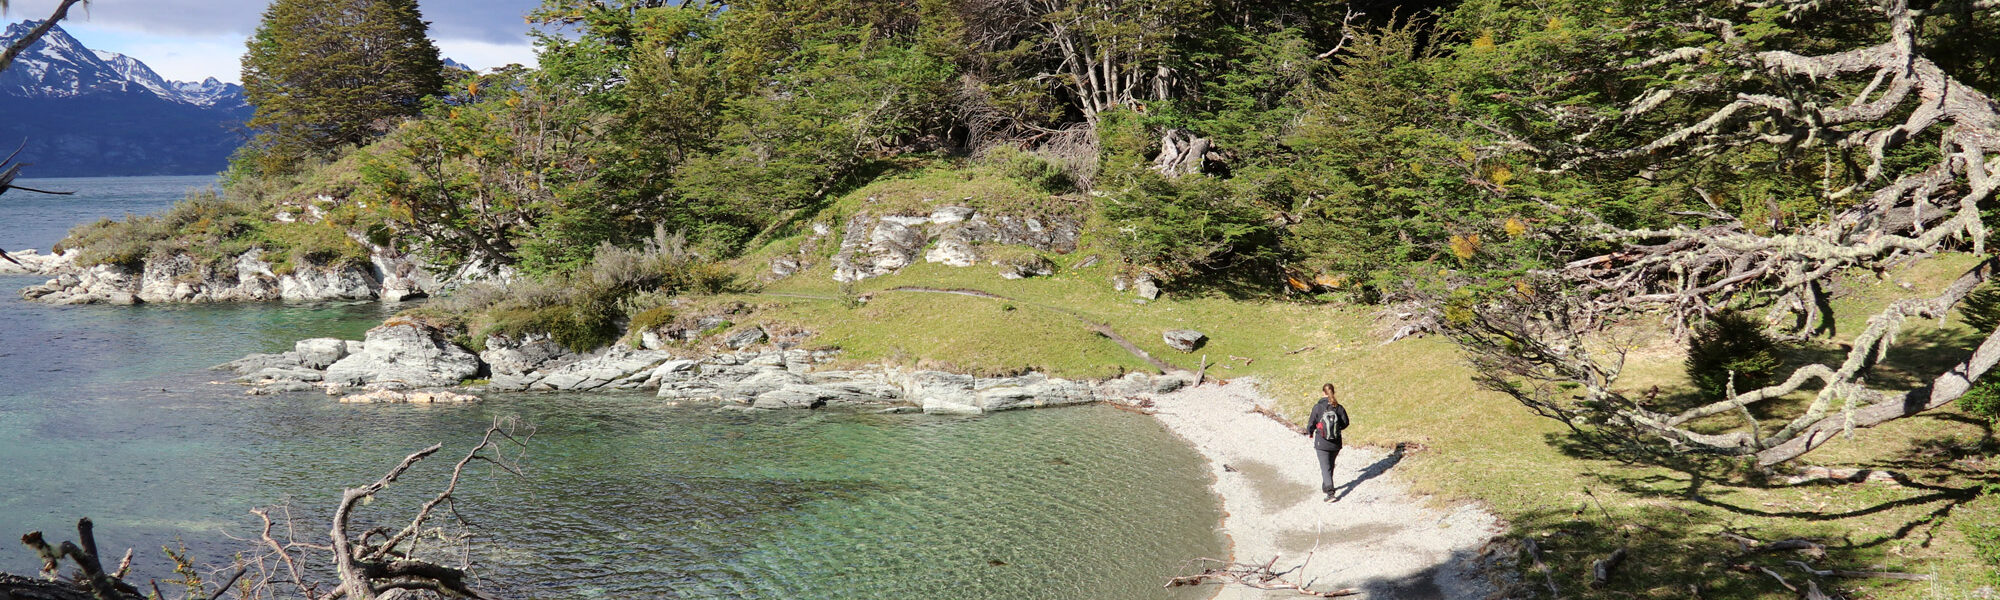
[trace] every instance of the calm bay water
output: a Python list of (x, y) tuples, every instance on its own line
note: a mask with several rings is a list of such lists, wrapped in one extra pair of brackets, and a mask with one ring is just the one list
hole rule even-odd
[[(22, 302), (11, 292), (41, 278), (0, 276), (0, 506), (0, 535), (39, 529), (68, 540), (76, 516), (95, 518), (104, 547), (137, 547), (142, 574), (167, 575), (159, 545), (185, 541), (203, 559), (220, 562), (241, 546), (226, 537), (253, 534), (248, 509), (287, 501), (317, 519), (333, 506), (342, 488), (369, 482), (407, 453), (437, 441), (448, 449), (360, 512), (363, 521), (391, 523), (434, 485), (494, 417), (513, 416), (537, 427), (521, 478), (480, 470), (468, 479), (461, 510), (477, 527), (481, 548), (474, 556), (487, 589), (523, 598), (1160, 598), (1162, 581), (1187, 559), (1222, 553), (1214, 525), (1221, 516), (1198, 456), (1149, 418), (1101, 407), (1027, 411), (968, 418), (816, 412), (745, 414), (664, 405), (645, 395), (500, 395), (472, 407), (342, 406), (319, 394), (251, 398), (203, 368), (250, 352), (282, 350), (298, 337), (355, 337), (389, 312), (375, 303), (302, 305), (51, 307)], [(158, 211), (207, 178), (117, 178), (23, 182), (27, 185), (107, 192), (48, 202), (16, 192), (0, 197), (0, 248), (45, 247), (76, 221)], [(28, 572), (36, 563), (24, 548), (0, 546), (0, 570)]]

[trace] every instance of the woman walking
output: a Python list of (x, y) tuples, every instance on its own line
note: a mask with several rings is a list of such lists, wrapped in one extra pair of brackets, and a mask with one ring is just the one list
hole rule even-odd
[(1333, 384), (1325, 383), (1322, 388), (1323, 395), (1313, 407), (1308, 423), (1306, 434), (1311, 438), (1322, 476), (1322, 488), (1326, 502), (1336, 502), (1338, 498), (1335, 493), (1334, 472), (1335, 463), (1342, 446), (1341, 433), (1350, 423), (1347, 412), (1339, 401)]

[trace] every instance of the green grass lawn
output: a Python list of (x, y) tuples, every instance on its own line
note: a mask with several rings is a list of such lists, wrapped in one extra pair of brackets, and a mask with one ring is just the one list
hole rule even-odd
[[(1003, 374), (1035, 369), (1066, 377), (1105, 378), (1149, 366), (1085, 327), (1085, 322), (1105, 324), (1160, 360), (1192, 370), (1206, 357), (1211, 378), (1255, 378), (1292, 418), (1301, 418), (1321, 382), (1335, 382), (1356, 420), (1349, 439), (1368, 445), (1419, 444), (1396, 471), (1435, 503), (1477, 501), (1509, 521), (1509, 538), (1536, 538), (1566, 598), (1797, 598), (1769, 575), (1731, 564), (1766, 566), (1803, 590), (1805, 574), (1785, 561), (1802, 559), (1818, 569), (1881, 570), (1935, 574), (1934, 582), (1842, 578), (1831, 583), (1848, 598), (1963, 598), (1996, 581), (1993, 565), (1980, 563), (1965, 535), (1968, 527), (2000, 523), (2000, 473), (1990, 458), (1996, 447), (1991, 427), (1948, 409), (1866, 430), (1807, 456), (1806, 463), (1888, 468), (1911, 477), (1910, 485), (1875, 483), (1778, 487), (1755, 483), (1734, 460), (1709, 459), (1662, 466), (1621, 462), (1578, 446), (1560, 423), (1534, 415), (1508, 397), (1476, 388), (1458, 351), (1447, 341), (1428, 337), (1385, 344), (1369, 307), (1174, 294), (1146, 303), (1111, 288), (1109, 267), (1072, 268), (1093, 250), (1054, 257), (1062, 269), (1053, 277), (1003, 281), (994, 267), (916, 264), (896, 274), (842, 286), (832, 281), (826, 264), (765, 286), (757, 293), (717, 298), (760, 307), (746, 322), (813, 331), (816, 346), (841, 348), (844, 360)], [(1907, 294), (1898, 281), (1926, 291), (1956, 275), (1971, 258), (1946, 256), (1882, 278), (1850, 281), (1836, 305), (1843, 315), (1840, 334), (1858, 332), (1866, 311)], [(1884, 364), (1886, 370), (1931, 368), (1969, 347), (1961, 325), (1911, 322), (1901, 339), (1908, 354)], [(1679, 347), (1664, 339), (1635, 353), (1623, 386), (1687, 391)], [(1801, 537), (1826, 545), (1824, 558), (1792, 553), (1744, 554), (1724, 531), (1770, 541)], [(1603, 590), (1587, 587), (1589, 564), (1622, 545), (1631, 556)], [(1211, 340), (1193, 354), (1174, 351), (1159, 336), (1178, 327), (1204, 331)], [(1006, 299), (890, 290), (915, 287), (980, 290)], [(1524, 580), (1542, 589), (1539, 574)]]

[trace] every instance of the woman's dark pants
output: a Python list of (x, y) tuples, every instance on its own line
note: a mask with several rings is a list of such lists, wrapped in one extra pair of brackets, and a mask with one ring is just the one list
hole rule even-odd
[(1329, 496), (1333, 495), (1336, 488), (1334, 481), (1334, 470), (1336, 459), (1340, 449), (1336, 447), (1332, 449), (1315, 449), (1322, 476), (1321, 490)]

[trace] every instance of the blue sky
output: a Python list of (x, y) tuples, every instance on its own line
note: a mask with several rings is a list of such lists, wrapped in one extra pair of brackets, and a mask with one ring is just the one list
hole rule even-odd
[[(92, 49), (122, 53), (146, 63), (168, 80), (198, 81), (208, 77), (234, 82), (240, 80), (240, 60), (245, 40), (255, 28), (269, 0), (92, 0), (87, 7), (74, 8), (61, 26)], [(425, 19), (431, 22), (431, 35), (445, 56), (478, 69), (490, 68), (510, 63), (534, 64), (523, 15), (540, 0), (419, 0)], [(13, 0), (5, 17), (8, 22), (46, 18), (53, 9), (55, 0)]]

